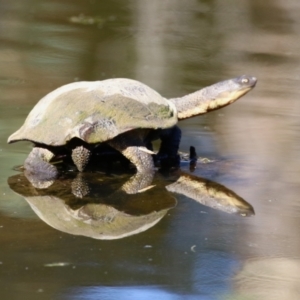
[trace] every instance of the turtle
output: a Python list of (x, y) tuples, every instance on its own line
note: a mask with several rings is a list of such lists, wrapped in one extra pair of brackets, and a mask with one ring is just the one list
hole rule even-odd
[(180, 130), (176, 125), (178, 121), (206, 113), (231, 104), (249, 91), (256, 85), (257, 79), (252, 76), (243, 75), (238, 77), (219, 82), (182, 97), (167, 99), (148, 86), (136, 80), (124, 78), (115, 78), (98, 81), (85, 81), (69, 83), (58, 88), (48, 94), (39, 101), (30, 112), (21, 128), (11, 135), (8, 139), (8, 143), (20, 141), (29, 141), (33, 143), (33, 148), (24, 162), (24, 168), (30, 173), (39, 176), (41, 180), (47, 180), (58, 177), (58, 169), (50, 162), (60, 153), (67, 150), (79, 172), (83, 172), (88, 163), (92, 150), (100, 146), (106, 145), (120, 152), (135, 165), (138, 173), (154, 173), (154, 165), (152, 156), (154, 153), (149, 145), (153, 139), (161, 138), (160, 154), (169, 154), (178, 152), (181, 135)]

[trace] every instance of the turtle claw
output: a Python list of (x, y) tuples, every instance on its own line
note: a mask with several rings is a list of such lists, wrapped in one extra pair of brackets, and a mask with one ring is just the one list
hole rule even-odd
[(138, 147), (139, 150), (152, 155), (155, 155), (155, 152), (152, 151), (145, 147)]

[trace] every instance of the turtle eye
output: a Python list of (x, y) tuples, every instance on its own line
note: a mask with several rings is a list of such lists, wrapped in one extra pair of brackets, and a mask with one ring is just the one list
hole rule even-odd
[(243, 83), (249, 83), (249, 79), (248, 78), (244, 78), (240, 81)]

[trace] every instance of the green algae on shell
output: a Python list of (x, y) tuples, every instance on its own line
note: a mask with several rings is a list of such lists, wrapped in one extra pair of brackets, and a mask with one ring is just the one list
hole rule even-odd
[(111, 139), (120, 134), (133, 129), (146, 128), (150, 129), (167, 128), (174, 126), (177, 122), (177, 116), (176, 109), (172, 103), (168, 101), (151, 88), (137, 81), (128, 79), (108, 79), (103, 81), (89, 82), (78, 82), (69, 84), (59, 88), (50, 93), (40, 100), (29, 114), (23, 126), (16, 132), (10, 136), (8, 142), (13, 142), (21, 140), (28, 140), (40, 144), (44, 144), (50, 146), (59, 146), (64, 145), (70, 140), (75, 137), (79, 138), (88, 143), (97, 143), (104, 142)]

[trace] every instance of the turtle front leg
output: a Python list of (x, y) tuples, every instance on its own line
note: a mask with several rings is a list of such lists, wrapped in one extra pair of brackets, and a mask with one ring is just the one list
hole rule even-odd
[(39, 147), (34, 147), (26, 159), (24, 163), (25, 173), (26, 176), (35, 187), (40, 188), (45, 188), (57, 178), (58, 174), (58, 171), (56, 167), (49, 163), (52, 158), (54, 157), (54, 153), (48, 149)]
[(124, 148), (122, 146), (116, 145), (116, 149), (119, 149), (120, 152), (136, 166), (137, 172), (131, 179), (122, 186), (122, 190), (129, 194), (135, 194), (146, 190), (152, 187), (151, 184), (153, 180), (154, 174), (154, 166), (153, 159), (151, 154), (146, 152), (147, 148), (143, 146), (131, 146)]
[(143, 191), (149, 187), (152, 182), (154, 174), (154, 165), (152, 155), (153, 152), (146, 148), (143, 142), (142, 135), (141, 137), (137, 134), (128, 133), (120, 135), (108, 142), (110, 146), (121, 152), (122, 154), (134, 164), (137, 170), (137, 174), (133, 176), (129, 182), (124, 185), (123, 190), (128, 193), (132, 194)]
[(76, 147), (72, 150), (72, 155), (71, 153), (72, 159), (73, 161), (79, 171), (82, 172), (86, 167), (89, 161), (91, 155), (91, 151), (85, 147), (81, 145)]
[(129, 146), (127, 147), (121, 147), (119, 148), (121, 153), (135, 165), (138, 172), (139, 173), (153, 173), (154, 171), (154, 165), (152, 156), (150, 151), (144, 146)]
[(159, 151), (156, 156), (155, 158), (157, 164), (161, 166), (160, 167), (164, 169), (168, 169), (173, 167), (178, 168), (180, 165), (180, 158), (178, 154), (179, 147), (181, 138), (181, 130), (178, 126), (174, 126), (174, 127), (162, 130), (159, 136), (161, 140), (161, 143)]

